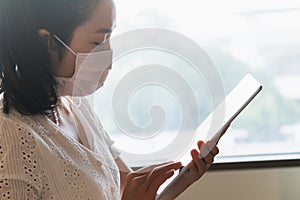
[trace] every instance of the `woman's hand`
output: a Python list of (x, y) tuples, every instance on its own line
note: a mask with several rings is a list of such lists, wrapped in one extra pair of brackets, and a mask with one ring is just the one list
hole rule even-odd
[[(184, 171), (178, 178), (174, 181), (172, 185), (165, 190), (163, 194), (160, 195), (160, 200), (172, 200), (179, 196), (179, 195), (191, 185), (195, 182), (200, 179), (212, 164), (214, 160), (214, 158), (219, 152), (219, 150), (217, 146), (218, 140), (216, 144), (216, 142), (210, 141), (205, 144), (203, 141), (198, 141), (197, 145), (199, 150), (195, 149), (194, 148), (191, 152), (192, 160), (187, 166), (188, 166), (188, 170)], [(230, 124), (229, 125), (225, 127), (221, 134), (221, 138), (224, 135), (228, 128), (229, 128)]]
[[(197, 149), (193, 149), (191, 152), (192, 160), (188, 165), (188, 172), (186, 172), (183, 176), (185, 180), (184, 180), (187, 185), (189, 185), (193, 183), (202, 177), (205, 172), (207, 171), (214, 161), (214, 157), (219, 153), (219, 150), (217, 146), (219, 140), (216, 142), (212, 141), (208, 141), (206, 144), (202, 141), (201, 140), (197, 142), (198, 147), (198, 151)], [(230, 126), (230, 124), (228, 124), (223, 130), (219, 138), (220, 139), (226, 132)]]
[(211, 141), (207, 142), (206, 144), (202, 141), (198, 141), (198, 150), (194, 148), (191, 152), (192, 160), (188, 165), (188, 169), (190, 169), (185, 173), (183, 177), (184, 177), (185, 181), (191, 184), (200, 179), (212, 164), (214, 160), (214, 158), (219, 152), (219, 150), (215, 143)]
[(170, 163), (165, 163), (163, 164), (150, 166), (130, 173), (127, 175), (126, 180), (125, 187), (123, 193), (122, 200), (154, 200), (156, 196), (157, 191), (162, 184), (169, 178), (173, 175), (175, 171), (181, 168), (182, 164), (179, 162), (176, 163), (172, 162)]

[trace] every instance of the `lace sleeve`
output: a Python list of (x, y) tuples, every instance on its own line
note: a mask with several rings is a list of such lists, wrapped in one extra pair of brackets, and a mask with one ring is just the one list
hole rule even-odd
[(112, 140), (108, 133), (104, 130), (106, 129), (101, 128), (103, 135), (104, 138), (109, 148), (111, 153), (112, 153), (112, 155), (115, 160), (118, 159), (121, 153), (115, 146), (112, 145), (116, 142), (113, 140)]

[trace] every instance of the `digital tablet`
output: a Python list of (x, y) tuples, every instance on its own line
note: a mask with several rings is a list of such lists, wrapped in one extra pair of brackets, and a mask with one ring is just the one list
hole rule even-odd
[[(224, 99), (210, 114), (201, 124), (196, 131), (196, 135), (198, 135), (207, 142), (207, 141), (212, 140), (217, 143), (222, 135), (221, 135), (223, 131), (241, 112), (257, 95), (262, 89), (262, 85), (251, 75), (247, 74), (234, 88)], [(157, 197), (156, 200), (164, 200), (164, 195), (168, 190), (170, 188), (175, 184), (182, 175), (188, 171), (188, 167), (186, 165), (180, 172), (167, 186)]]

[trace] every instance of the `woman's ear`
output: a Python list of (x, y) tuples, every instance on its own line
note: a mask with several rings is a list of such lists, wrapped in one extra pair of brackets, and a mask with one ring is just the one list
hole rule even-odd
[(53, 46), (51, 40), (52, 40), (51, 38), (51, 34), (45, 29), (39, 29), (38, 32), (39, 35), (44, 44), (49, 50), (53, 49)]
[(38, 32), (40, 38), (43, 43), (47, 49), (48, 52), (50, 57), (50, 62), (51, 66), (54, 70), (55, 72), (57, 65), (58, 67), (59, 59), (59, 52), (58, 54), (57, 50), (53, 44), (53, 39), (50, 33), (50, 32), (45, 29), (39, 29)]

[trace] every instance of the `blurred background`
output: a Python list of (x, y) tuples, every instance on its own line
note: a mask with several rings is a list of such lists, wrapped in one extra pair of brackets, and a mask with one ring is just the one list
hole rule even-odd
[[(220, 73), (226, 94), (248, 73), (253, 74), (264, 86), (263, 92), (250, 107), (245, 110), (232, 125), (220, 144), (221, 152), (216, 162), (233, 162), (241, 160), (260, 160), (269, 159), (269, 156), (283, 156), (297, 157), (300, 150), (300, 136), (299, 132), (300, 122), (300, 67), (300, 27), (297, 23), (300, 19), (300, 1), (288, 0), (282, 1), (276, 0), (264, 1), (242, 0), (213, 1), (189, 0), (183, 1), (175, 0), (158, 0), (144, 1), (132, 0), (122, 1), (116, 0), (117, 12), (117, 27), (112, 37), (127, 31), (143, 28), (161, 28), (175, 31), (188, 37), (200, 45), (207, 53)], [(111, 99), (107, 97), (114, 90), (113, 85), (119, 80), (120, 76), (143, 62), (153, 59), (164, 64), (168, 62), (174, 67), (181, 71), (182, 75), (192, 87), (198, 102), (198, 108), (190, 109), (191, 113), (198, 109), (200, 110), (199, 123), (209, 114), (213, 107), (209, 93), (205, 85), (205, 79), (194, 75), (193, 69), (181, 60), (173, 57), (164, 52), (145, 50), (126, 55), (126, 61), (115, 65), (109, 76), (106, 84), (96, 95), (96, 109), (105, 128), (111, 135), (116, 142), (116, 146), (126, 151), (145, 153), (165, 145), (166, 141), (162, 140), (148, 145), (138, 145), (138, 140), (133, 141), (125, 135), (122, 132), (114, 122), (112, 113), (109, 107), (104, 105), (111, 105)], [(167, 139), (177, 128), (180, 123), (180, 106), (173, 95), (154, 86), (150, 86), (135, 95), (130, 101), (128, 109), (132, 121), (138, 126), (144, 126), (150, 123), (149, 108), (154, 105), (159, 104), (166, 110), (168, 122), (163, 129)]]
[[(115, 0), (117, 8), (117, 27), (112, 36), (133, 30), (150, 27), (166, 29), (180, 33), (196, 42), (206, 51), (218, 70), (222, 79), (226, 95), (248, 72), (252, 74), (264, 85), (264, 90), (256, 100), (235, 120), (230, 129), (219, 144), (220, 152), (215, 163), (259, 162), (258, 161), (299, 159), (300, 155), (300, 43), (300, 0), (270, 0), (266, 1), (250, 0), (213, 0), (209, 1), (197, 0), (148, 0), (144, 1), (136, 0)], [(143, 140), (129, 138), (116, 124), (110, 107), (101, 105), (112, 105), (110, 96), (114, 88), (114, 84), (120, 80), (122, 75), (144, 62), (154, 60), (164, 64), (171, 64), (186, 80), (193, 90), (198, 103), (197, 107), (190, 108), (191, 116), (198, 108), (200, 112), (199, 125), (213, 108), (212, 101), (204, 79), (196, 75), (190, 66), (179, 59), (164, 52), (146, 50), (132, 53), (126, 57), (126, 61), (121, 62), (114, 67), (110, 74), (104, 87), (97, 92), (95, 104), (96, 110), (100, 117), (104, 127), (116, 142), (115, 146), (124, 151), (140, 154), (147, 154), (163, 147), (168, 143), (178, 128), (181, 113), (180, 106), (172, 93), (152, 85), (134, 95), (128, 105), (128, 112), (132, 121), (138, 126), (143, 127), (152, 122), (148, 110), (154, 105), (161, 105), (166, 112), (167, 121), (162, 131), (164, 139), (148, 143)], [(300, 168), (296, 166), (292, 168), (278, 168), (243, 170), (218, 171), (210, 172), (200, 181), (187, 190), (179, 199), (204, 199), (209, 200), (244, 199), (296, 200), (300, 198), (297, 186), (300, 182)], [(134, 166), (142, 166), (156, 161), (134, 160), (126, 160)], [(189, 152), (185, 152), (183, 158), (190, 158)]]

